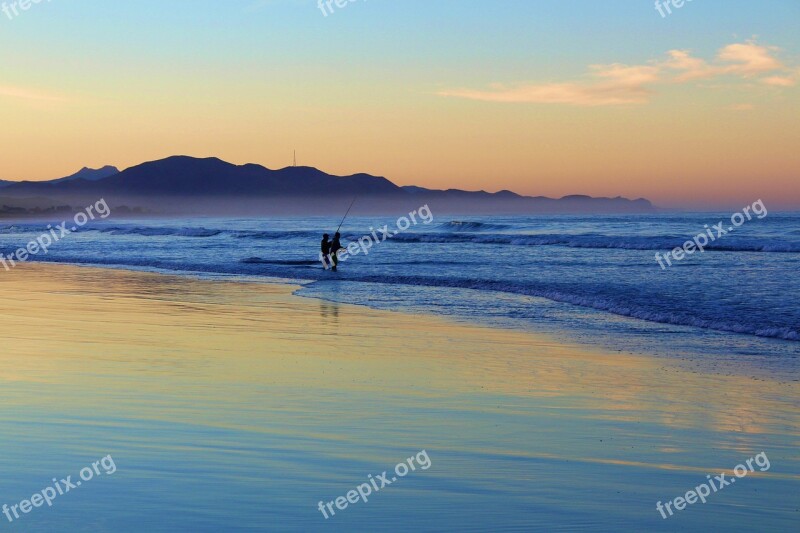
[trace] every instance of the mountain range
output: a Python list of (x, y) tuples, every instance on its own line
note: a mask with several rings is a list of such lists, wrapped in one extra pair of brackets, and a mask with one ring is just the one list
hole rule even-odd
[(415, 186), (398, 186), (385, 178), (362, 173), (348, 176), (334, 176), (312, 167), (290, 167), (274, 170), (255, 164), (235, 165), (216, 158), (197, 158), (185, 156), (173, 156), (165, 159), (143, 163), (121, 171), (112, 166), (95, 169), (85, 168), (70, 176), (48, 181), (0, 182), (0, 199), (3, 203), (27, 197), (46, 197), (56, 204), (85, 201), (103, 197), (110, 202), (134, 204), (165, 213), (250, 214), (254, 212), (306, 212), (326, 214), (328, 204), (335, 213), (341, 209), (341, 200), (358, 197), (362, 212), (391, 210), (436, 203), (442, 211), (485, 213), (579, 213), (654, 212), (652, 204), (646, 199), (603, 198), (575, 195), (558, 199), (523, 196), (510, 191), (490, 193), (484, 191), (436, 190)]

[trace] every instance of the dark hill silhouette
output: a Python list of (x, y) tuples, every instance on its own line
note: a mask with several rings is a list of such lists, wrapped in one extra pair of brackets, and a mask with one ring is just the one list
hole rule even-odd
[(401, 193), (401, 189), (384, 178), (361, 174), (342, 177), (332, 176), (312, 167), (289, 167), (279, 170), (271, 170), (259, 165), (251, 164), (239, 166), (214, 158), (199, 159), (186, 156), (175, 156), (160, 160), (141, 164), (101, 179), (86, 179), (77, 175), (47, 182), (24, 182), (9, 186), (3, 193), (9, 194), (24, 193), (72, 194), (81, 193), (116, 193), (134, 195), (193, 196), (227, 196), (276, 195), (301, 196), (371, 194), (387, 195)]
[(586, 212), (652, 212), (653, 208), (649, 201), (642, 199), (632, 201), (624, 198), (594, 198), (576, 195), (558, 199), (521, 196), (510, 191), (494, 193), (452, 189), (444, 191), (412, 186), (400, 187), (385, 178), (362, 173), (348, 176), (334, 176), (312, 167), (290, 167), (274, 170), (255, 164), (235, 165), (216, 158), (197, 158), (185, 156), (174, 156), (165, 159), (143, 163), (120, 172), (112, 166), (97, 170), (85, 169), (71, 176), (46, 182), (16, 182), (2, 188), (4, 196), (46, 196), (57, 203), (69, 198), (72, 202), (101, 197), (121, 203), (163, 209), (167, 204), (172, 209), (184, 211), (193, 210), (209, 214), (223, 211), (231, 214), (253, 212), (253, 206), (263, 206), (272, 199), (275, 206), (283, 208), (291, 205), (299, 211), (318, 212), (330, 204), (339, 204), (333, 199), (357, 196), (371, 202), (361, 201), (360, 205), (371, 204), (375, 209), (408, 205), (414, 207), (435, 201), (442, 211), (481, 213)]
[(93, 169), (85, 167), (73, 175), (51, 181), (48, 183), (58, 183), (68, 181), (73, 181), (79, 179), (83, 179), (89, 181), (96, 181), (121, 173), (115, 166), (105, 166), (99, 169)]

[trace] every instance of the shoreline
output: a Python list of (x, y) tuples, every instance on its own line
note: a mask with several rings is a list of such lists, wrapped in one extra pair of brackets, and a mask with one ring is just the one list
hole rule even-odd
[[(566, 329), (556, 332), (531, 330), (528, 326), (509, 322), (492, 323), (488, 321), (483, 322), (473, 316), (445, 314), (424, 311), (421, 316), (443, 320), (448, 323), (460, 326), (482, 328), (527, 334), (547, 339), (552, 343), (568, 345), (578, 350), (610, 355), (625, 354), (652, 358), (668, 362), (689, 371), (717, 375), (738, 376), (753, 380), (766, 379), (788, 384), (800, 382), (800, 367), (792, 364), (791, 360), (797, 361), (796, 357), (768, 357), (761, 354), (745, 357), (745, 353), (735, 353), (731, 355), (714, 354), (707, 357), (696, 352), (667, 351), (663, 352), (641, 351), (596, 343), (585, 342), (576, 338), (577, 329)], [(388, 309), (362, 303), (343, 302), (317, 294), (299, 294), (310, 286), (322, 282), (331, 282), (371, 284), (376, 282), (362, 282), (358, 280), (287, 279), (276, 277), (226, 273), (182, 270), (168, 271), (157, 267), (137, 266), (122, 264), (84, 264), (36, 261), (22, 264), (151, 274), (158, 276), (175, 277), (213, 283), (218, 282), (291, 287), (291, 295), (298, 298), (368, 309), (382, 313), (397, 313), (403, 315), (417, 315), (405, 309)], [(741, 336), (747, 339), (755, 338), (792, 347), (796, 341), (773, 338), (767, 338), (682, 325), (674, 325), (655, 322), (535, 296), (530, 296), (534, 300), (557, 306), (574, 306), (582, 312), (591, 311), (611, 319), (645, 323), (675, 329), (674, 334), (696, 334), (713, 335), (725, 339)], [(714, 339), (709, 338), (706, 342), (713, 343)]]
[[(237, 294), (255, 293), (284, 309), (301, 307), (306, 311), (319, 308), (323, 320), (329, 316), (338, 319), (341, 312), (361, 319), (382, 322), (401, 323), (407, 328), (468, 331), (475, 335), (495, 339), (506, 339), (513, 345), (520, 345), (527, 342), (540, 349), (545, 349), (548, 357), (559, 356), (571, 361), (597, 365), (600, 360), (603, 364), (624, 367), (631, 361), (655, 371), (698, 374), (698, 367), (686, 366), (686, 360), (672, 358), (667, 359), (649, 354), (608, 350), (601, 347), (574, 342), (570, 343), (551, 335), (512, 328), (496, 327), (474, 322), (465, 318), (429, 314), (419, 315), (397, 310), (378, 309), (365, 305), (342, 303), (313, 296), (306, 296), (294, 294), (304, 286), (283, 281), (255, 278), (249, 279), (238, 276), (234, 279), (228, 279), (223, 275), (216, 279), (184, 274), (170, 274), (113, 267), (101, 267), (37, 262), (24, 264), (16, 272), (36, 272), (40, 275), (44, 273), (62, 273), (81, 284), (85, 291), (88, 287), (85, 282), (108, 273), (109, 277), (124, 280), (153, 281), (155, 285), (196, 285), (210, 289), (216, 286), (234, 288)], [(742, 376), (706, 371), (703, 376), (736, 381)], [(800, 387), (789, 381), (774, 379), (768, 381), (800, 391)], [(148, 299), (141, 294), (122, 293), (113, 297), (138, 298)], [(99, 295), (104, 291), (91, 289), (86, 295)], [(0, 277), (0, 288), (4, 288), (3, 281)], [(764, 381), (753, 377), (752, 381)]]
[[(483, 531), (504, 518), (509, 529), (597, 523), (611, 529), (633, 522), (654, 531), (687, 523), (698, 528), (721, 522), (732, 528), (753, 519), (783, 527), (794, 521), (800, 465), (795, 453), (800, 417), (797, 384), (700, 373), (654, 357), (591, 350), (529, 333), (460, 324), (441, 317), (411, 315), (294, 296), (294, 286), (201, 280), (151, 273), (35, 263), (24, 265), (0, 279), (0, 289), (18, 305), (0, 310), (0, 328), (10, 349), (0, 353), (0, 435), (12, 435), (0, 463), (14, 483), (0, 488), (0, 503), (19, 501), (53, 476), (110, 453), (120, 472), (86, 489), (84, 500), (26, 517), (27, 526), (60, 524), (70, 530), (85, 531), (87, 512), (105, 516), (117, 529), (209, 527), (260, 527), (279, 523), (303, 532), (325, 523), (316, 507), (321, 496), (341, 494), (356, 481), (424, 449), (434, 465), (368, 504), (336, 517), (339, 526), (352, 530), (367, 523), (403, 520), (420, 530), (439, 524)], [(728, 489), (706, 505), (664, 521), (654, 506), (697, 485), (707, 473), (729, 472), (736, 464), (766, 450), (773, 468), (746, 480), (749, 489)], [(149, 491), (164, 486), (155, 501)], [(214, 508), (213, 516), (196, 506)]]

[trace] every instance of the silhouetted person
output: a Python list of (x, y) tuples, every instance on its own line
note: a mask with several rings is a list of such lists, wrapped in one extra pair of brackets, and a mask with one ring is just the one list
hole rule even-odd
[(334, 236), (330, 249), (333, 267), (332, 268), (333, 271), (337, 271), (338, 261), (339, 263), (338, 253), (342, 248), (340, 241), (341, 235), (338, 231)]
[(329, 240), (329, 235), (324, 233), (321, 243), (321, 254), (322, 262), (326, 270), (327, 270), (330, 259), (331, 247), (331, 243)]

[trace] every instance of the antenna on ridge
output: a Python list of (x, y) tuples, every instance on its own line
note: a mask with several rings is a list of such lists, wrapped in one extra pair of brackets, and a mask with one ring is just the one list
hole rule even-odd
[(296, 167), (297, 167), (296, 150), (294, 150), (294, 161), (293, 166)]

